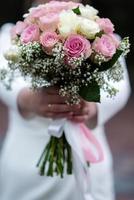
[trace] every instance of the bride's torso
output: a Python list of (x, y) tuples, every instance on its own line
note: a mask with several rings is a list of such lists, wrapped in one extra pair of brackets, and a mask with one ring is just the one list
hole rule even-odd
[[(1, 158), (0, 178), (1, 192), (0, 199), (3, 200), (45, 200), (43, 199), (50, 200), (83, 200), (81, 198), (75, 182), (74, 175), (68, 176), (67, 174), (63, 180), (59, 177), (50, 178), (46, 177), (41, 177), (38, 172), (36, 165), (38, 161), (39, 157), (45, 146), (50, 138), (47, 131), (50, 120), (38, 117), (36, 117), (30, 120), (26, 120), (21, 117), (19, 113), (11, 110), (9, 120), (10, 121), (8, 130), (7, 134), (3, 148)], [(101, 140), (102, 146), (105, 141), (101, 128), (94, 130), (94, 133), (99, 140)]]
[[(82, 200), (76, 187), (74, 176), (68, 176), (66, 175), (64, 179), (57, 177), (52, 178), (44, 177), (40, 177), (36, 165), (39, 157), (42, 151), (49, 140), (49, 136), (47, 130), (50, 120), (38, 117), (31, 119), (27, 120), (23, 119), (17, 111), (10, 110), (9, 121), (9, 125), (7, 135), (4, 143), (3, 148), (1, 155), (0, 178), (0, 199), (3, 200), (50, 200)], [(103, 130), (103, 127), (97, 127), (93, 132), (102, 144), (106, 155), (105, 160), (106, 162), (106, 156), (109, 160), (109, 151), (106, 142)], [(8, 38), (10, 33), (6, 33)]]
[(8, 131), (3, 148), (1, 157), (0, 178), (0, 189), (1, 187), (0, 198), (2, 200), (35, 200), (55, 200), (53, 199), (62, 200), (74, 200), (79, 198), (78, 192), (75, 183), (74, 176), (67, 176), (66, 174), (64, 180), (59, 177), (55, 177), (51, 178), (47, 177), (41, 177), (38, 172), (36, 165), (40, 155), (42, 151), (47, 143), (49, 139), (49, 135), (47, 133), (47, 129), (49, 122), (49, 120), (41, 118), (35, 118), (30, 121), (27, 121), (20, 116), (18, 112), (10, 112), (10, 121)]
[[(56, 199), (59, 200), (78, 199), (77, 192), (75, 185), (73, 176), (67, 176), (63, 179), (56, 177), (54, 178), (42, 177), (38, 174), (38, 170), (36, 166), (39, 157), (42, 151), (47, 143), (49, 139), (47, 132), (47, 128), (50, 120), (45, 119), (38, 117), (34, 118), (30, 120), (26, 120), (21, 117), (17, 111), (10, 109), (9, 116), (9, 122), (8, 129), (3, 146), (0, 159), (0, 200), (45, 200), (52, 200)], [(0, 34), (0, 59), (1, 65), (5, 66), (6, 62), (2, 54), (9, 48), (10, 44), (10, 30), (12, 26), (11, 24), (7, 24), (2, 27)], [(4, 95), (4, 93), (1, 94)], [(10, 101), (10, 99), (7, 100)]]

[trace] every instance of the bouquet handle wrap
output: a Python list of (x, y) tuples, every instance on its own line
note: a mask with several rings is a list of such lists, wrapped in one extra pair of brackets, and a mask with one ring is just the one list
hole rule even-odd
[(65, 119), (60, 119), (62, 120), (55, 120), (50, 124), (48, 128), (48, 132), (50, 135), (58, 138), (62, 136), (63, 131), (64, 131), (67, 141), (70, 145), (72, 150), (73, 160), (73, 170), (78, 187), (81, 194), (80, 194), (84, 200), (92, 200), (89, 184), (90, 184), (89, 170), (86, 162), (95, 163), (102, 161), (104, 158), (103, 152), (100, 144), (95, 137), (87, 127), (83, 124), (78, 124), (70, 122)]

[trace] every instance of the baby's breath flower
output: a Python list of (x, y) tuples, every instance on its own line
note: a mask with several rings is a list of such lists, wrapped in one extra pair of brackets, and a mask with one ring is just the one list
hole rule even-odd
[(83, 62), (85, 59), (83, 54), (81, 54), (81, 56), (77, 58), (75, 57), (69, 58), (68, 61), (68, 65), (72, 66), (74, 68), (82, 66)]
[(107, 70), (106, 74), (107, 72), (107, 79), (110, 81), (116, 82), (120, 82), (123, 78), (123, 72), (124, 72), (121, 64), (118, 60), (113, 67), (108, 70)]
[(130, 49), (130, 46), (129, 37), (125, 37), (121, 42), (119, 48), (118, 49), (122, 51), (123, 51), (123, 56), (125, 56), (129, 53)]
[(37, 42), (31, 42), (27, 44), (21, 44), (19, 48), (20, 48), (22, 58), (26, 60), (27, 62), (32, 63), (36, 58), (40, 57), (43, 52), (41, 45)]
[(8, 73), (6, 69), (1, 69), (0, 72), (0, 79), (1, 81), (5, 79), (7, 74)]
[(100, 54), (95, 54), (94, 58), (94, 62), (98, 64), (100, 67), (102, 63), (108, 61), (108, 60), (104, 55)]

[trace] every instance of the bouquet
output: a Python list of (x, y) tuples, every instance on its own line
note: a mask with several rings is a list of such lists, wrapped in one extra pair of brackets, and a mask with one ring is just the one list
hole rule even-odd
[[(1, 71), (1, 78), (8, 77), (8, 86), (10, 86), (14, 76), (19, 74), (29, 81), (33, 89), (37, 89), (42, 87), (55, 86), (59, 86), (59, 95), (68, 97), (67, 104), (79, 104), (81, 98), (87, 101), (96, 102), (101, 102), (101, 90), (105, 91), (108, 97), (114, 97), (119, 90), (108, 82), (119, 82), (123, 77), (123, 70), (119, 60), (120, 55), (126, 55), (129, 51), (129, 39), (127, 37), (120, 41), (118, 37), (114, 33), (114, 26), (109, 18), (99, 18), (97, 10), (89, 5), (84, 6), (82, 3), (50, 1), (51, 2), (31, 8), (28, 13), (24, 15), (24, 21), (19, 21), (13, 28), (11, 32), (12, 44), (11, 48), (5, 53), (5, 57), (8, 61), (9, 71)], [(55, 174), (62, 176), (66, 170), (68, 174), (72, 174), (73, 164), (73, 160), (79, 159), (86, 169), (87, 164), (102, 159), (102, 150), (97, 140), (89, 132), (84, 125), (74, 124), (68, 122), (68, 127), (65, 126), (66, 119), (52, 121), (48, 131), (50, 133), (51, 137), (49, 142), (42, 154), (37, 165), (39, 168), (41, 175), (53, 176)], [(90, 141), (96, 148), (98, 150), (99, 158), (96, 158), (91, 152), (90, 144), (86, 144)], [(76, 136), (75, 133), (70, 133), (74, 126), (75, 127)], [(86, 141), (86, 143), (84, 144), (80, 141)]]

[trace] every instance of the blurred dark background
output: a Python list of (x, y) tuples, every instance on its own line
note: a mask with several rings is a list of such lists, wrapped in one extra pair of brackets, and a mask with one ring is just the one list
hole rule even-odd
[[(133, 57), (134, 53), (134, 33), (133, 29), (134, 9), (134, 1), (130, 0), (125, 1), (121, 0), (84, 0), (83, 3), (90, 3), (99, 10), (101, 16), (105, 17), (109, 17), (115, 25), (116, 32), (122, 36), (120, 37), (128, 36), (130, 37), (131, 47), (131, 51), (127, 58), (127, 63), (130, 79), (131, 84), (132, 92), (131, 96), (126, 107), (111, 120), (106, 125), (108, 141), (112, 150), (114, 161), (115, 181), (115, 185), (117, 196), (117, 200), (134, 200), (134, 91), (134, 61)], [(1, 0), (0, 13), (0, 26), (7, 22), (11, 22), (15, 23), (17, 20), (21, 19), (22, 15), (27, 9), (31, 5), (31, 0), (26, 0), (24, 3), (24, 0), (4, 0), (6, 1)], [(0, 111), (0, 135), (4, 134), (7, 126), (6, 123), (8, 120), (7, 109), (1, 102)]]

